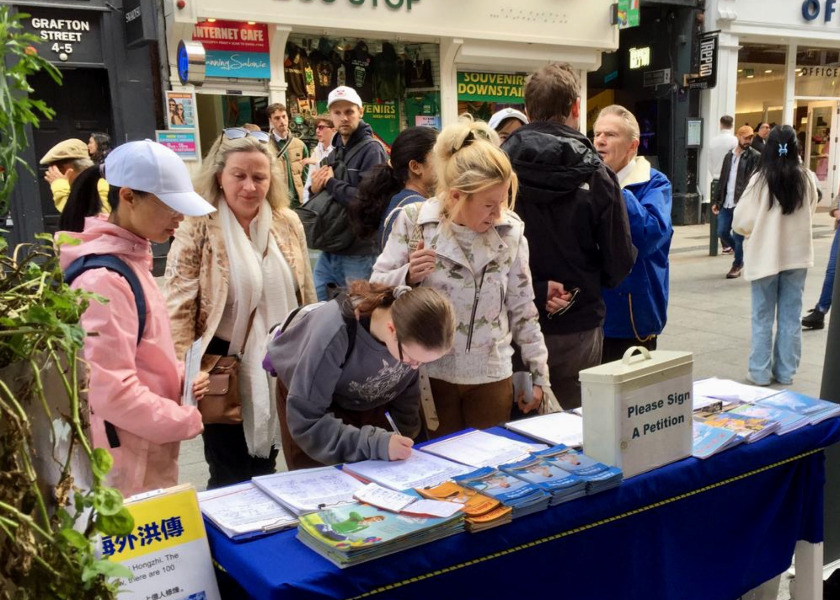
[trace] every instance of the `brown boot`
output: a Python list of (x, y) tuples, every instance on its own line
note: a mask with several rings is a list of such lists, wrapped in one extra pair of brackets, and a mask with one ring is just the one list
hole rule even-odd
[(733, 266), (730, 270), (726, 275), (726, 279), (734, 279), (740, 277), (743, 266)]

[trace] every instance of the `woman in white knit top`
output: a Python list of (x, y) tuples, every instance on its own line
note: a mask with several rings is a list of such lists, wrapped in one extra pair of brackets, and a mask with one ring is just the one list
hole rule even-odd
[[(735, 209), (732, 229), (747, 237), (744, 246), (745, 263), (744, 278), (752, 283), (752, 334), (748, 379), (757, 385), (769, 385), (773, 379), (783, 385), (791, 385), (801, 357), (801, 331), (799, 322), (807, 268), (814, 265), (811, 233), (812, 217), (818, 198), (814, 175), (800, 162), (796, 134), (790, 126), (776, 126), (770, 133), (757, 170)], [(777, 329), (774, 342), (772, 329), (775, 320)]]

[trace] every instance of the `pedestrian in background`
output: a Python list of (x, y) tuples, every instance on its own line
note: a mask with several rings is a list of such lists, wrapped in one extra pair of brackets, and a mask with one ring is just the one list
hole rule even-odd
[[(824, 327), (825, 317), (831, 306), (832, 300), (836, 267), (838, 247), (838, 239), (840, 239), (840, 211), (837, 201), (834, 206), (830, 211), (830, 215), (834, 220), (834, 233), (832, 243), (830, 249), (821, 293), (817, 304), (801, 321), (802, 326), (807, 329), (821, 329)], [(838, 196), (838, 202), (840, 202), (840, 196)]]
[(217, 355), (241, 355), (239, 382), (243, 422), (239, 424), (205, 424), (204, 449), (210, 472), (209, 488), (227, 485), (274, 472), (281, 439), (273, 386), (261, 365), (265, 350), (264, 342), (271, 327), (284, 320), (295, 307), (316, 301), (303, 228), (296, 214), (289, 208), (287, 190), (268, 145), (266, 132), (232, 128), (225, 130), (209, 152), (196, 179), (196, 190), (219, 210), (216, 214), (187, 220), (177, 232), (168, 256), (164, 287), (177, 351), (180, 356), (200, 337), (202, 353)]
[(357, 197), (350, 204), (351, 223), (359, 237), (368, 237), (376, 231), (380, 244), (380, 250), (384, 247), (396, 216), (395, 209), (411, 203), (424, 201), (434, 193), (436, 178), (432, 152), (438, 133), (432, 128), (419, 126), (408, 128), (400, 133), (392, 144), (390, 162), (375, 167), (359, 186)]
[(332, 141), (336, 133), (336, 130), (330, 115), (319, 115), (314, 118), (315, 126), (315, 131), (318, 142), (308, 158), (303, 159), (302, 164), (308, 167), (307, 172), (307, 177), (304, 187), (302, 204), (305, 204), (309, 200), (312, 176), (315, 171), (320, 167), (322, 162), (334, 149)]
[(640, 134), (638, 121), (625, 107), (614, 105), (602, 109), (594, 125), (594, 145), (602, 159), (615, 173), (621, 186), (628, 213), (632, 242), (638, 253), (630, 274), (616, 288), (601, 290), (606, 307), (602, 361), (607, 362), (621, 359), (625, 351), (632, 346), (640, 345), (652, 350), (657, 348), (657, 337), (664, 329), (667, 319), (669, 284), (669, 252), (673, 230), (671, 218), (672, 188), (666, 176), (652, 167), (645, 157), (637, 156)]
[(98, 165), (102, 164), (107, 156), (111, 149), (111, 138), (107, 133), (101, 132), (94, 132), (90, 135), (87, 146), (89, 154), (94, 163)]
[[(745, 279), (751, 282), (752, 302), (752, 335), (749, 361), (748, 380), (757, 385), (769, 385), (773, 380), (783, 385), (791, 385), (801, 357), (801, 337), (800, 318), (804, 285), (808, 267), (813, 266), (812, 218), (818, 199), (815, 176), (799, 160), (796, 133), (792, 127), (785, 125), (772, 129), (756, 173), (750, 181), (734, 211), (733, 229), (745, 237)], [(775, 341), (773, 334), (774, 322), (776, 326)]]
[(510, 421), (513, 402), (512, 340), (519, 345), (524, 364), (533, 377), (532, 395), (515, 399), (524, 413), (538, 409), (543, 399), (543, 386), (548, 386), (547, 352), (538, 321), (528, 260), (528, 243), (524, 236), (524, 225), (512, 209), (512, 198), (516, 198), (517, 180), (507, 156), (497, 145), (497, 135), (484, 122), (474, 122), (468, 115), (442, 130), (434, 148), (438, 177), (438, 193), (434, 199), (405, 206), (398, 215), (384, 249), (376, 263), (370, 280), (391, 285), (424, 285), (439, 290), (452, 302), (458, 319), (453, 350), (427, 367), (439, 425), (430, 435), (441, 436), (467, 427), (484, 428)]

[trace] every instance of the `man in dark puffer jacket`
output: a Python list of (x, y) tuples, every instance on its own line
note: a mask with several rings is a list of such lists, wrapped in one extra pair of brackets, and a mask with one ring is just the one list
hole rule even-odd
[(524, 89), (526, 111), (531, 123), (520, 128), (503, 145), (519, 178), (519, 190), (514, 208), (525, 223), (525, 234), (531, 248), (530, 261), (536, 302), (548, 350), (551, 388), (565, 410), (581, 405), (578, 371), (600, 364), (605, 310), (600, 288), (617, 286), (632, 269), (636, 253), (631, 242), (628, 215), (616, 177), (604, 164), (590, 141), (578, 131), (580, 112), (579, 84), (577, 75), (569, 64), (554, 63), (544, 67), (529, 78)]

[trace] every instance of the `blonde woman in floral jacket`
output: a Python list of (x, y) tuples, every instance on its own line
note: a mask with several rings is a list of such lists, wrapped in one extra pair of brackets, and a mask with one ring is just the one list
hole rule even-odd
[[(177, 353), (181, 357), (194, 340), (201, 337), (203, 353), (227, 355), (243, 353), (239, 379), (243, 424), (205, 424), (204, 437), (205, 457), (211, 470), (208, 487), (217, 487), (249, 479), (255, 475), (273, 473), (280, 444), (279, 424), (274, 397), (274, 387), (261, 366), (268, 330), (299, 305), (316, 301), (311, 269), (302, 225), (295, 213), (288, 208), (287, 193), (261, 133), (235, 128), (226, 130), (209, 153), (196, 180), (196, 190), (220, 210), (207, 217), (187, 219), (178, 230), (168, 256), (164, 289)], [(250, 331), (246, 334), (252, 311), (254, 316)]]
[(443, 292), (455, 307), (457, 324), (454, 350), (427, 367), (440, 426), (429, 435), (440, 436), (468, 427), (485, 428), (509, 420), (514, 400), (512, 381), (512, 340), (520, 346), (523, 361), (533, 377), (533, 400), (515, 399), (523, 413), (538, 409), (543, 397), (543, 387), (548, 385), (547, 352), (539, 325), (529, 268), (527, 240), (523, 236), (524, 226), (508, 202), (516, 196), (516, 177), (506, 156), (494, 143), (496, 134), (484, 123), (465, 118), (443, 130), (434, 148), (439, 187), (436, 198), (404, 207), (397, 219), (383, 251), (375, 265), (371, 281), (393, 284), (427, 285)]

